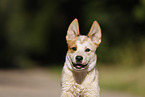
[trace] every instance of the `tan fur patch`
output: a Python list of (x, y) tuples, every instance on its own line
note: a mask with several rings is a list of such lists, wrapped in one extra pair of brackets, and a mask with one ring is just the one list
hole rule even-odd
[(68, 46), (68, 53), (74, 53), (75, 51), (71, 49), (74, 47), (76, 47), (77, 50), (77, 46), (76, 43), (79, 37), (77, 37), (72, 41), (67, 42)]
[[(92, 47), (95, 48), (96, 48), (96, 44), (93, 43), (90, 38), (86, 36), (82, 37), (83, 36), (80, 36), (76, 37), (73, 41), (67, 42), (68, 44), (68, 53), (74, 53), (75, 51), (71, 49), (74, 47), (77, 49), (78, 48), (77, 45), (78, 40), (79, 42), (82, 46), (85, 42), (89, 42)], [(86, 48), (87, 48), (87, 47), (86, 46)]]

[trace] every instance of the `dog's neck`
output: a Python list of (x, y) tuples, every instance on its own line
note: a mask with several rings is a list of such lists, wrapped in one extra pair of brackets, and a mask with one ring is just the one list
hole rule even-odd
[[(77, 84), (82, 84), (88, 75), (93, 74), (91, 73), (95, 73), (95, 68), (94, 68), (90, 71), (86, 71), (78, 72), (72, 71), (74, 79)], [(90, 78), (90, 80), (91, 80), (91, 79)]]
[(73, 71), (73, 75), (74, 79), (76, 82), (76, 83), (81, 84), (84, 80), (87, 75), (88, 72), (86, 71), (81, 72), (77, 72)]

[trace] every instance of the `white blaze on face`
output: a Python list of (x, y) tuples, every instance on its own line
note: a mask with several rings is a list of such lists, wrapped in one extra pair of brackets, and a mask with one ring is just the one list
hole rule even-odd
[[(91, 38), (90, 40), (87, 36), (80, 36), (78, 40), (76, 41), (76, 45), (77, 49), (75, 53), (73, 55), (73, 62), (77, 63), (76, 62), (76, 56), (82, 56), (83, 57), (82, 64), (84, 65), (88, 63), (91, 57), (95, 54), (95, 50), (96, 46), (91, 42)], [(90, 49), (90, 51), (86, 51), (86, 49)]]

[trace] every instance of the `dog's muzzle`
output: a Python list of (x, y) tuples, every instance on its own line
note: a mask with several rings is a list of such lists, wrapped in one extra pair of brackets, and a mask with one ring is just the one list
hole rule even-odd
[(68, 54), (68, 57), (67, 57), (69, 61), (72, 65), (74, 69), (78, 70), (82, 70), (88, 67), (88, 65), (89, 61), (87, 64), (83, 64), (82, 62), (83, 58), (82, 56), (76, 56), (76, 62), (73, 62), (70, 56)]
[(77, 69), (85, 69), (86, 68), (88, 64), (84, 64), (86, 65), (79, 63), (73, 63), (72, 61), (72, 63), (76, 70)]

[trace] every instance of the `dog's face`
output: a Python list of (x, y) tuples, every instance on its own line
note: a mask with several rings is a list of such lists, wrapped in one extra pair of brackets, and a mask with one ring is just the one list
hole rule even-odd
[(68, 47), (67, 58), (70, 64), (67, 64), (69, 69), (77, 71), (87, 70), (89, 71), (93, 69), (96, 64), (94, 64), (92, 63), (94, 62), (96, 63), (96, 56), (95, 52), (97, 47), (98, 47), (101, 42), (101, 30), (99, 25), (96, 21), (94, 22), (88, 35), (87, 36), (81, 35), (80, 36), (79, 29), (78, 21), (76, 18), (70, 25), (68, 29), (66, 38), (68, 45)]

